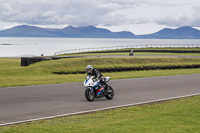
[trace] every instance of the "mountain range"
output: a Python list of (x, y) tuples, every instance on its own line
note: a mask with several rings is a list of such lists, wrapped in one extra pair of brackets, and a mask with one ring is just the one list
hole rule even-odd
[(184, 26), (186, 27), (182, 27), (175, 29), (166, 28), (161, 30), (157, 32), (152, 34), (142, 35), (137, 35), (136, 38), (145, 39), (200, 39), (200, 30), (195, 29), (189, 26)]
[(114, 32), (112, 32), (109, 30), (101, 28), (97, 28), (93, 26), (76, 27), (70, 26), (67, 27), (62, 29), (52, 28), (42, 28), (34, 26), (24, 25), (20, 25), (22, 26), (17, 26), (9, 29), (0, 31), (0, 37), (53, 37), (74, 38), (123, 38), (144, 39), (200, 39), (200, 30), (198, 30), (189, 26), (182, 27), (175, 29), (166, 28), (159, 31), (155, 33), (143, 35), (136, 35), (128, 31)]
[(0, 37), (57, 37), (76, 38), (133, 38), (136, 36), (132, 33), (127, 31), (117, 32), (112, 32), (106, 29), (101, 28), (97, 28), (93, 26), (77, 27), (69, 26), (65, 28), (61, 29), (49, 28), (42, 28), (34, 26), (22, 25), (21, 26), (17, 26), (6, 30), (0, 31)]

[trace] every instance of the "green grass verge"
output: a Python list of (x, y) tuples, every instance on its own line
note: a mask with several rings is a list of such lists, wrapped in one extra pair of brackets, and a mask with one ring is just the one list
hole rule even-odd
[(25, 69), (28, 71), (34, 73), (39, 73), (39, 74), (43, 73), (47, 74), (51, 74), (54, 72), (62, 71), (65, 72), (69, 72), (84, 71), (86, 66), (89, 64), (92, 65), (97, 68), (111, 68), (128, 67), (132, 67), (151, 66), (157, 66), (176, 65), (185, 65), (200, 64), (200, 58), (181, 58), (175, 57), (177, 58), (172, 58), (154, 57), (156, 58), (150, 57), (152, 58), (144, 57), (129, 57), (109, 58), (97, 57), (95, 58), (79, 58), (67, 59), (63, 59), (51, 61), (42, 62), (34, 64), (33, 64)]
[[(85, 70), (86, 65), (90, 64), (97, 68), (112, 67), (124, 67), (137, 66), (154, 65), (158, 65), (163, 66), (161, 65), (176, 64), (200, 64), (200, 58), (133, 58), (86, 58), (64, 59), (57, 60), (38, 62), (40, 63), (33, 64), (27, 67), (20, 67), (20, 59), (16, 58), (12, 59), (13, 58), (0, 58), (0, 87), (23, 86), (31, 85), (50, 84), (64, 83), (77, 82), (82, 82), (87, 74), (61, 75), (57, 75), (52, 72), (59, 71), (67, 71), (65, 72), (72, 71)], [(179, 70), (164, 70), (142, 71), (135, 71), (115, 73), (105, 73), (104, 76), (109, 76), (113, 79), (137, 78), (142, 77), (165, 76), (172, 75), (189, 74), (200, 73), (200, 69), (183, 69)]]
[(26, 123), (1, 127), (0, 128), (0, 133), (45, 133), (49, 132), (64, 133), (103, 133), (101, 132), (110, 133), (131, 133), (135, 132), (140, 133), (196, 133), (200, 131), (200, 114), (199, 112), (200, 108), (199, 104), (200, 100), (200, 96), (193, 97), (184, 98), (163, 102), (150, 104), (117, 109), (104, 111), (98, 111), (94, 113), (83, 115), (78, 115), (60, 118), (53, 118), (55, 119), (37, 121)]

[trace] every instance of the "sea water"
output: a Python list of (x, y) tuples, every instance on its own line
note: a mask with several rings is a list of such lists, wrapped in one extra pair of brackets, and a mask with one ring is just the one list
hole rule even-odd
[(51, 56), (55, 54), (53, 53), (60, 51), (73, 49), (90, 48), (105, 47), (118, 46), (137, 45), (158, 44), (164, 45), (165, 44), (173, 44), (177, 45), (184, 44), (200, 44), (200, 39), (122, 39), (92, 38), (31, 38), (11, 37), (0, 37), (0, 57), (12, 57), (33, 56), (39, 56), (42, 54), (45, 56)]

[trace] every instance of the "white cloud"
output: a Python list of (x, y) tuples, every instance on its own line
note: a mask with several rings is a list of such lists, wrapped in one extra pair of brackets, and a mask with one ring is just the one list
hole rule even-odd
[[(6, 22), (15, 22), (22, 23), (20, 22), (31, 24), (61, 24), (65, 23), (81, 25), (82, 23), (83, 22), (79, 20), (86, 20), (98, 18), (97, 16), (100, 16), (105, 14), (106, 12), (106, 8), (105, 10), (96, 6), (93, 2), (92, 4), (89, 0), (80, 1), (82, 0), (71, 1), (53, 0), (54, 1), (41, 0), (27, 1), (17, 0), (15, 1), (11, 1), (5, 2), (1, 5), (0, 12), (1, 12), (0, 16), (0, 20)], [(89, 22), (88, 20), (88, 23), (93, 22), (91, 23), (96, 23), (91, 21)]]
[[(153, 31), (158, 30), (163, 27), (176, 27), (183, 26), (187, 25), (196, 27), (200, 27), (200, 5), (199, 0), (170, 0), (166, 1), (162, 0), (91, 0), (74, 0), (76, 1), (68, 0), (9, 0), (11, 1), (4, 0), (0, 0), (0, 29), (4, 29), (13, 25), (14, 26), (20, 24), (41, 25), (47, 27), (53, 26), (60, 27), (66, 25), (81, 26), (92, 25), (101, 27), (105, 27), (112, 30), (117, 30), (130, 29), (133, 33), (138, 34), (142, 34), (141, 31), (144, 31), (144, 35), (149, 29), (149, 32)], [(139, 27), (146, 27), (140, 30), (139, 31)], [(128, 27), (130, 28), (123, 28)]]

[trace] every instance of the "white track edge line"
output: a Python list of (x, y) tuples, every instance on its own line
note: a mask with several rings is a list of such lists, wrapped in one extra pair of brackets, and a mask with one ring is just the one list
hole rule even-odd
[(97, 111), (100, 111), (112, 109), (125, 107), (132, 106), (140, 105), (145, 104), (157, 102), (162, 101), (171, 100), (181, 98), (195, 96), (200, 95), (200, 93), (195, 93), (197, 94), (192, 94), (180, 96), (167, 98), (154, 100), (142, 102), (137, 103), (129, 104), (122, 105), (109, 107), (97, 109), (85, 111), (83, 111), (72, 113), (58, 115), (46, 117), (36, 118), (37, 119), (32, 119), (21, 121), (12, 122), (8, 123), (0, 124), (0, 128), (2, 126), (12, 125), (13, 124), (18, 124), (28, 122), (40, 120), (51, 119), (51, 118), (62, 117), (73, 115), (83, 114), (85, 113), (89, 113)]

